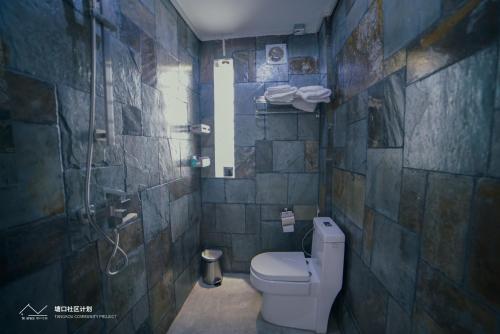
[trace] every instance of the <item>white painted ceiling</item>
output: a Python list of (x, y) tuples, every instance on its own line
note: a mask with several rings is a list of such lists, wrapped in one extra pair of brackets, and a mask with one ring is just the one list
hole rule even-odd
[(294, 24), (305, 24), (307, 33), (315, 33), (319, 30), (323, 17), (331, 15), (337, 0), (170, 0), (200, 40), (205, 41), (209, 40), (272, 35), (286, 35), (292, 33)]

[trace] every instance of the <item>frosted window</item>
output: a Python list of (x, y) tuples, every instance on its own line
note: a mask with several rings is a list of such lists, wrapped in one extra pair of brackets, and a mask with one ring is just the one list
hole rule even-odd
[(233, 59), (221, 59), (214, 61), (214, 141), (215, 177), (234, 177), (234, 80)]

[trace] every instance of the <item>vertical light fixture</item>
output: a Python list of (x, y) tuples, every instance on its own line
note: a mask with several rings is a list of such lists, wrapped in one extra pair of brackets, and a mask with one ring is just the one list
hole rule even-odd
[(225, 177), (234, 178), (234, 122), (234, 75), (233, 60), (225, 58), (214, 61), (214, 143), (215, 177)]

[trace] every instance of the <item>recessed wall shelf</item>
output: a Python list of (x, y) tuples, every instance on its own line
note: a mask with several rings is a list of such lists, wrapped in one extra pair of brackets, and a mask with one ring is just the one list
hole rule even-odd
[(319, 108), (317, 107), (313, 112), (309, 112), (297, 109), (290, 104), (283, 105), (277, 104), (272, 104), (267, 101), (264, 96), (260, 96), (255, 98), (254, 99), (256, 113), (256, 117), (263, 116), (268, 116), (288, 114), (314, 114), (319, 119)]

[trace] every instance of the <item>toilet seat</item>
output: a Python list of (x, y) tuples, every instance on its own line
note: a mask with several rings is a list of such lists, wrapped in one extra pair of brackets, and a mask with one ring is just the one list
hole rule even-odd
[(310, 274), (304, 254), (301, 252), (268, 252), (257, 255), (251, 260), (251, 269), (253, 273), (261, 279), (273, 281), (294, 282), (310, 282)]

